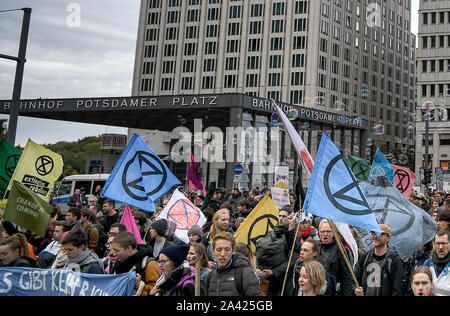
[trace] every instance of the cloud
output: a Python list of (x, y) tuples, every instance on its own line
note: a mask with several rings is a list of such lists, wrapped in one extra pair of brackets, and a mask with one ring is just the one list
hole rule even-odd
[[(37, 1), (15, 0), (1, 0), (0, 10), (15, 8), (31, 7), (32, 11), (21, 99), (44, 98), (59, 98), (105, 96), (129, 96), (131, 93), (140, 2), (139, 0), (77, 0), (73, 1), (61, 0), (41, 0)], [(23, 144), (31, 134), (37, 143), (52, 143), (56, 141), (55, 135), (66, 140), (75, 140), (77, 133), (84, 134), (88, 131), (94, 135), (102, 134), (107, 127), (102, 125), (97, 128), (91, 124), (75, 124), (67, 122), (26, 118), (20, 118), (17, 133), (17, 143)], [(0, 54), (17, 55), (23, 12), (16, 12), (0, 13), (0, 30), (9, 30), (5, 32), (0, 32)], [(15, 62), (0, 59), (0, 99), (11, 99), (15, 74)], [(70, 27), (67, 22), (68, 17), (75, 12), (66, 10), (71, 2), (77, 4), (79, 9), (80, 27)]]

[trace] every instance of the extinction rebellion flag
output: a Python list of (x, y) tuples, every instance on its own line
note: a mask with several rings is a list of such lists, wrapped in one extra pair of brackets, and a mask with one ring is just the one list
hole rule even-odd
[(11, 145), (5, 140), (0, 142), (0, 201), (4, 197), (6, 190), (20, 158), (21, 152)]
[(40, 236), (44, 236), (47, 230), (51, 212), (52, 212), (52, 206), (30, 190), (20, 182), (13, 180), (5, 210), (4, 216), (4, 220), (14, 223), (35, 233)]
[[(46, 201), (49, 201), (52, 187), (55, 181), (59, 178), (63, 171), (63, 160), (60, 155), (35, 143), (29, 139), (15, 170), (12, 179), (21, 183), (33, 192), (37, 194)], [(12, 180), (7, 188), (10, 190), (12, 185)]]

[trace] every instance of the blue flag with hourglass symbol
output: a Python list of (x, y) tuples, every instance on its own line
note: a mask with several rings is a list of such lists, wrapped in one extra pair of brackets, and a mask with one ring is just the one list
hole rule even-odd
[(145, 141), (139, 135), (135, 133), (115, 166), (102, 191), (102, 196), (107, 197), (116, 201), (131, 205), (148, 212), (155, 212), (154, 202), (176, 185), (180, 185), (181, 183)]
[(395, 177), (395, 173), (391, 165), (387, 159), (381, 151), (380, 151), (378, 147), (372, 164), (372, 165), (368, 180), (370, 180), (375, 177), (381, 176), (385, 176), (391, 183), (394, 183)]
[(338, 222), (362, 228), (380, 233), (379, 226), (362, 190), (359, 185), (359, 183), (347, 165), (342, 155), (324, 130), (316, 158), (307, 193), (304, 204), (303, 211), (328, 219)]

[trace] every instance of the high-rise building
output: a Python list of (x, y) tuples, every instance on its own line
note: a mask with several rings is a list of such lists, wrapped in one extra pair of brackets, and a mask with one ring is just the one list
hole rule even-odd
[[(449, 168), (450, 156), (450, 126), (447, 121), (449, 117), (447, 113), (450, 99), (450, 1), (440, 1), (422, 0), (419, 6), (419, 36), (417, 60), (417, 86), (416, 161), (416, 174), (425, 167), (425, 155), (428, 150), (428, 167), (432, 169), (432, 183), (439, 187), (442, 181), (450, 181), (450, 172)], [(428, 128), (428, 149), (426, 145), (426, 134)]]
[[(369, 137), (374, 139), (374, 146), (388, 145), (394, 149), (408, 149), (414, 145), (413, 135), (408, 128), (414, 111), (415, 69), (415, 37), (411, 32), (411, 0), (251, 0), (142, 0), (141, 5), (133, 85), (133, 95), (147, 95), (154, 96), (240, 93), (265, 98), (271, 98), (288, 104), (299, 105), (336, 113), (355, 118), (359, 117), (368, 123)], [(366, 155), (365, 144), (356, 155)]]

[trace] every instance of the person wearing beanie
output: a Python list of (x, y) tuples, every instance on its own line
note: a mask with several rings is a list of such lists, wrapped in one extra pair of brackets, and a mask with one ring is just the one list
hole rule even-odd
[(202, 236), (202, 231), (199, 225), (193, 225), (188, 231), (189, 244), (191, 244), (195, 242), (201, 242)]
[(158, 258), (160, 251), (165, 248), (173, 245), (173, 242), (169, 241), (166, 237), (166, 233), (168, 228), (168, 224), (166, 219), (159, 219), (151, 224), (150, 229), (150, 240), (148, 244), (153, 247), (153, 257)]
[(165, 296), (195, 296), (195, 268), (189, 266), (189, 264), (186, 260), (190, 248), (188, 244), (181, 243), (162, 249), (158, 258), (158, 266), (162, 273), (161, 277), (158, 280), (155, 287), (151, 290), (150, 295)]

